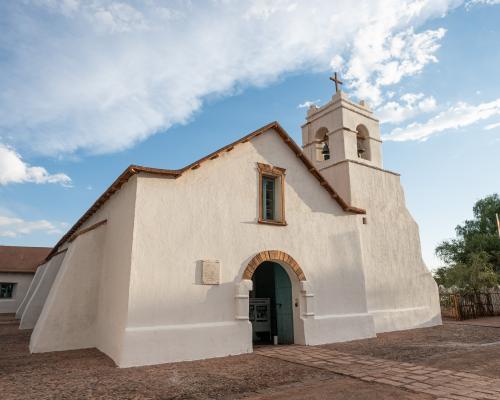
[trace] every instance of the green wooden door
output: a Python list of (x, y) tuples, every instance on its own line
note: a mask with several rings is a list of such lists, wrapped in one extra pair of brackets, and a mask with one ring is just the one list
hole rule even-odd
[(275, 289), (276, 309), (276, 316), (278, 340), (278, 344), (290, 344), (294, 343), (293, 330), (293, 319), (292, 296), (292, 292), (291, 283), (288, 275), (284, 269), (278, 264), (274, 264)]

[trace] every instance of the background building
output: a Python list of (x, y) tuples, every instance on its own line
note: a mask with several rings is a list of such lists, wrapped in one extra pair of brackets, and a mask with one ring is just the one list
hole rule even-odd
[(39, 247), (0, 246), (0, 313), (15, 313), (26, 294), (38, 267), (44, 260), (52, 248)]

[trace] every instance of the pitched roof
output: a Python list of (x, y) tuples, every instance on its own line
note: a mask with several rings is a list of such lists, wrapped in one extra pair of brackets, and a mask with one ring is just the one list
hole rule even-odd
[(0, 246), (0, 272), (34, 273), (40, 264), (41, 264), (51, 251), (51, 248), (45, 247), (32, 247), (10, 246)]
[(189, 170), (196, 170), (205, 162), (218, 158), (223, 153), (232, 151), (235, 146), (250, 141), (250, 140), (274, 129), (281, 138), (302, 162), (311, 174), (318, 180), (321, 185), (340, 206), (344, 211), (356, 214), (366, 214), (365, 210), (347, 204), (314, 166), (311, 162), (305, 155), (302, 150), (281, 126), (278, 122), (274, 121), (245, 136), (234, 142), (229, 144), (190, 164), (181, 169), (176, 170), (172, 170), (153, 168), (135, 165), (130, 165), (111, 185), (96, 201), (58, 242), (47, 257), (47, 260), (57, 252), (59, 247), (75, 234), (80, 227), (96, 212), (107, 199), (120, 189), (122, 185), (126, 182), (134, 175), (140, 173), (156, 174), (176, 179)]

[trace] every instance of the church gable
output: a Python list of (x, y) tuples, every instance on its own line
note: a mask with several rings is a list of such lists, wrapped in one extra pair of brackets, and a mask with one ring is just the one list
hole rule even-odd
[(366, 210), (349, 205), (334, 189), (314, 166), (301, 149), (277, 122), (272, 122), (232, 143), (194, 162), (179, 170), (171, 170), (147, 167), (136, 165), (130, 165), (111, 185), (82, 216), (60, 240), (53, 248), (47, 259), (55, 255), (62, 245), (68, 241), (92, 215), (94, 215), (109, 198), (115, 193), (133, 176), (141, 173), (165, 177), (172, 179), (178, 179), (188, 171), (197, 170), (205, 163), (218, 158), (222, 155), (231, 151), (237, 146), (249, 142), (262, 135), (269, 134), (275, 132), (310, 173), (327, 192), (333, 200), (337, 202), (344, 211), (356, 214), (365, 214)]
[(238, 145), (251, 141), (260, 136), (274, 132), (279, 136), (297, 158), (303, 163), (305, 168), (309, 171), (336, 202), (341, 206), (344, 211), (359, 214), (364, 214), (365, 210), (348, 204), (327, 181), (315, 167), (302, 151), (302, 150), (281, 126), (277, 121), (266, 125), (259, 129), (226, 146), (179, 170), (181, 174), (189, 170), (194, 170), (199, 168), (206, 162), (217, 158), (224, 153), (232, 151)]

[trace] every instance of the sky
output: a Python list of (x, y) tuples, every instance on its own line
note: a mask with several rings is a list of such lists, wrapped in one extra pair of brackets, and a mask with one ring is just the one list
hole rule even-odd
[(419, 226), (424, 259), (430, 269), (441, 265), (433, 250), (440, 241), (454, 236), (454, 227), (472, 216), (473, 202), (500, 189), (500, 0), (425, 0), (409, 1), (379, 0), (338, 1), (326, 0), (173, 1), (59, 0), (23, 0), (0, 3), (0, 245), (52, 246), (130, 163), (175, 170), (276, 119), (300, 145), (300, 130), (309, 104), (325, 104), (335, 91), (328, 77), (337, 70), (344, 81), (343, 90), (354, 100), (366, 100), (381, 122), (384, 168), (400, 173), (409, 209)]

